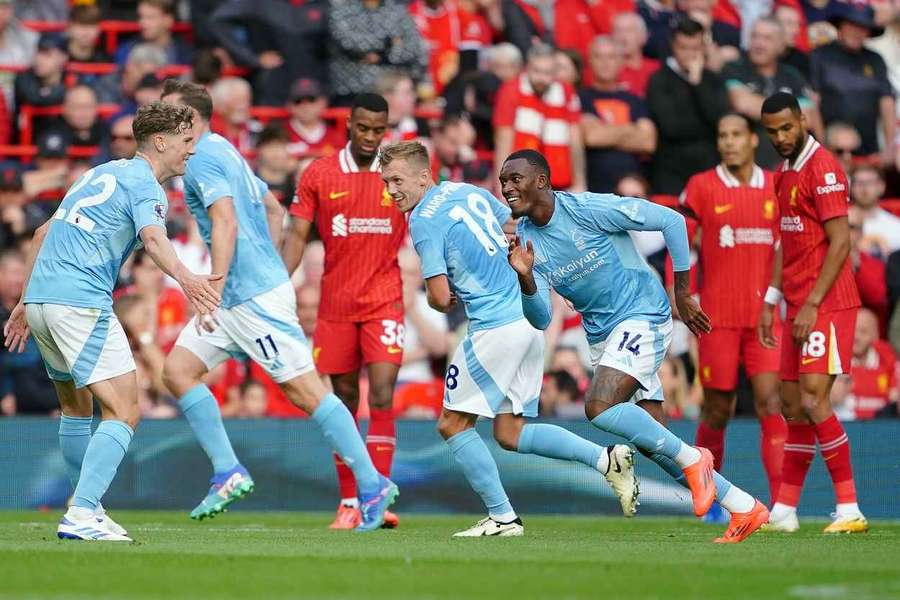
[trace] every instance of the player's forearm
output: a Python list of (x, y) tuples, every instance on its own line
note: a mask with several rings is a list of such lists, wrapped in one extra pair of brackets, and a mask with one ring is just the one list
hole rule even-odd
[(524, 315), (531, 325), (537, 329), (542, 330), (547, 329), (552, 319), (552, 315), (549, 304), (543, 296), (535, 289), (534, 294), (528, 294), (523, 291), (521, 295), (522, 306)]
[[(668, 250), (672, 260), (673, 268), (676, 273), (676, 281), (679, 272), (689, 273), (690, 266), (690, 249), (685, 220), (681, 214), (668, 208), (652, 204), (652, 209), (646, 212), (647, 218), (645, 225), (656, 229), (662, 232)], [(678, 290), (676, 283), (676, 291)]]
[(36, 258), (38, 254), (51, 225), (52, 217), (42, 225), (36, 229), (26, 255), (26, 275), (24, 284), (22, 288), (22, 296), (23, 298), (31, 276)]
[(846, 221), (846, 217), (839, 219), (832, 219), (832, 221), (843, 221), (843, 228), (836, 223), (826, 222), (826, 233), (829, 239), (829, 244), (821, 270), (814, 286), (805, 302), (811, 305), (818, 307), (831, 289), (842, 269), (850, 251), (849, 230)]
[(780, 291), (782, 287), (782, 271), (783, 267), (782, 252), (780, 241), (775, 244), (776, 245), (773, 257), (773, 265), (772, 274), (770, 282), (770, 286)]
[(672, 287), (673, 293), (673, 297), (685, 297), (690, 296), (690, 270), (685, 270), (683, 271), (674, 271), (674, 283)]
[(886, 146), (895, 144), (896, 120), (896, 101), (892, 96), (882, 97), (879, 104), (880, 113), (885, 143)]
[(277, 250), (281, 248), (283, 223), (285, 210), (271, 192), (268, 191), (263, 201), (266, 209), (267, 220), (270, 236), (274, 245)]
[(145, 251), (162, 271), (177, 281), (181, 285), (188, 271), (178, 258), (172, 245), (161, 226), (147, 226), (141, 230), (140, 235)]
[(224, 288), (226, 280), (234, 254), (237, 236), (237, 224), (233, 219), (213, 218), (210, 237), (211, 272), (223, 274), (223, 278), (213, 284), (220, 292)]
[(292, 218), (288, 228), (282, 248), (282, 258), (289, 274), (293, 274), (301, 262), (304, 255), (307, 242), (307, 237), (309, 229), (309, 223), (297, 218)]

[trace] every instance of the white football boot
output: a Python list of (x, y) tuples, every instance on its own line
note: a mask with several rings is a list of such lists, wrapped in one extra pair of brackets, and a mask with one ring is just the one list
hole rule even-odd
[(609, 463), (608, 469), (604, 476), (619, 499), (624, 517), (634, 517), (638, 504), (639, 484), (634, 472), (634, 449), (627, 445), (616, 445), (607, 448)]
[(514, 521), (507, 523), (501, 523), (494, 520), (490, 517), (486, 517), (478, 522), (476, 525), (466, 530), (455, 533), (452, 537), (471, 537), (494, 536), (522, 536), (524, 533), (524, 527), (521, 519), (517, 517)]

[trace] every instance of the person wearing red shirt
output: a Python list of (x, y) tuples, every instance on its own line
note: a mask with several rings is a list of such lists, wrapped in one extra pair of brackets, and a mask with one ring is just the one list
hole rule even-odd
[(641, 98), (645, 97), (649, 79), (660, 68), (660, 61), (644, 57), (643, 50), (648, 40), (648, 34), (647, 27), (643, 19), (635, 13), (627, 12), (621, 12), (614, 16), (612, 22), (612, 37), (622, 55), (622, 66), (619, 72), (618, 80), (624, 90)]
[(288, 136), (288, 152), (295, 158), (319, 157), (334, 155), (347, 141), (338, 129), (323, 120), (322, 115), (328, 106), (328, 97), (319, 81), (307, 78), (301, 78), (294, 82), (287, 108), (291, 116), (285, 126)]
[(858, 314), (853, 345), (853, 356), (849, 376), (841, 376), (835, 384), (832, 394), (832, 400), (836, 405), (836, 409), (844, 420), (866, 420), (874, 418), (891, 403), (897, 401), (897, 376), (898, 364), (896, 356), (888, 342), (879, 339), (878, 319), (873, 311), (863, 308)]
[(525, 71), (518, 77), (504, 83), (497, 94), (494, 116), (495, 142), (495, 169), (498, 174), (506, 157), (515, 150), (534, 149), (545, 156), (551, 168), (552, 186), (559, 190), (582, 191), (586, 189), (585, 172), (585, 154), (580, 125), (580, 103), (577, 95), (569, 85), (555, 81), (555, 49), (539, 42), (529, 49)]
[(779, 387), (780, 352), (778, 348), (761, 347), (756, 331), (763, 295), (770, 280), (773, 258), (778, 241), (778, 218), (772, 174), (754, 164), (754, 154), (759, 142), (751, 121), (743, 115), (731, 113), (718, 121), (718, 150), (722, 161), (717, 167), (692, 176), (681, 197), (684, 212), (698, 224), (701, 231), (699, 251), (700, 271), (700, 301), (713, 323), (713, 331), (699, 337), (699, 370), (704, 396), (695, 445), (708, 448), (714, 456), (716, 470), (720, 471), (725, 449), (725, 429), (735, 408), (739, 363), (743, 365), (752, 387), (755, 407), (761, 426), (761, 458), (768, 478), (772, 503), (777, 497), (784, 443), (787, 433), (786, 423), (781, 414)]
[[(404, 327), (401, 275), (397, 256), (407, 232), (405, 220), (385, 191), (379, 172), (378, 149), (388, 130), (388, 103), (382, 96), (366, 93), (356, 96), (349, 121), (350, 142), (336, 155), (319, 159), (311, 164), (301, 177), (291, 209), (292, 221), (283, 247), (283, 257), (288, 271), (292, 273), (301, 261), (313, 222), (325, 247), (325, 269), (321, 283), (321, 297), (313, 343), (313, 354), (318, 372), (331, 376), (334, 391), (355, 415), (359, 404), (359, 372), (361, 364), (365, 365), (369, 381), (370, 419), (366, 441), (373, 462), (380, 473), (389, 473), (396, 441), (392, 397), (403, 353)], [(355, 481), (349, 467), (336, 458), (341, 500), (332, 529), (354, 528), (360, 520)], [(386, 527), (397, 527), (397, 516), (390, 512), (385, 517)]]
[(848, 181), (837, 159), (811, 136), (796, 97), (782, 91), (768, 97), (763, 104), (761, 122), (776, 151), (786, 160), (775, 176), (775, 189), (779, 201), (782, 248), (781, 266), (777, 260), (760, 318), (760, 336), (763, 346), (774, 348), (776, 341), (773, 327), (775, 307), (783, 296), (787, 305), (781, 356), (782, 399), (788, 430), (779, 496), (772, 510), (769, 525), (772, 530), (794, 532), (799, 526), (796, 511), (805, 477), (818, 445), (833, 482), (837, 500), (835, 520), (824, 529), (826, 533), (866, 532), (868, 525), (858, 506), (848, 438), (829, 401), (834, 378), (850, 369), (855, 321), (860, 300), (850, 263), (850, 233), (848, 225)]

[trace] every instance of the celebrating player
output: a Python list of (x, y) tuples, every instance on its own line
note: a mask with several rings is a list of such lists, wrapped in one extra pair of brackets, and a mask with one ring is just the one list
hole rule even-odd
[[(389, 478), (396, 441), (392, 404), (394, 387), (403, 356), (404, 326), (401, 277), (397, 256), (406, 234), (406, 223), (386, 193), (379, 174), (378, 149), (387, 131), (388, 105), (383, 97), (373, 94), (361, 94), (355, 99), (349, 121), (350, 142), (337, 155), (317, 160), (302, 175), (291, 210), (292, 222), (282, 252), (289, 272), (293, 272), (302, 259), (307, 238), (314, 221), (325, 248), (325, 271), (321, 282), (322, 293), (313, 343), (316, 366), (321, 373), (330, 375), (335, 392), (355, 415), (358, 407), (360, 365), (364, 364), (368, 373), (370, 417), (366, 440), (372, 460), (381, 474)], [(354, 528), (359, 519), (356, 483), (349, 467), (336, 456), (337, 469), (341, 499), (332, 529)], [(397, 527), (397, 515), (389, 512), (384, 519), (386, 527)]]
[[(753, 162), (758, 140), (751, 122), (743, 115), (727, 114), (718, 121), (718, 148), (722, 164), (690, 178), (681, 199), (685, 212), (699, 224), (701, 231), (699, 254), (701, 274), (700, 300), (715, 328), (699, 338), (699, 366), (704, 398), (695, 444), (709, 449), (714, 458), (715, 469), (720, 471), (725, 449), (725, 429), (734, 410), (739, 361), (743, 364), (753, 390), (755, 408), (760, 421), (762, 433), (760, 445), (762, 461), (768, 477), (771, 501), (776, 499), (786, 428), (780, 406), (778, 370), (780, 358), (779, 350), (761, 347), (756, 329), (764, 292), (771, 278), (772, 257), (777, 238), (777, 211), (771, 173), (765, 172)], [(715, 503), (708, 516), (722, 513)]]
[(780, 204), (782, 247), (782, 268), (775, 267), (760, 317), (759, 334), (762, 345), (775, 348), (774, 312), (783, 295), (787, 307), (780, 366), (784, 412), (788, 426), (781, 483), (768, 528), (791, 533), (799, 528), (796, 511), (806, 473), (815, 455), (816, 442), (831, 476), (838, 501), (834, 521), (825, 528), (826, 533), (867, 531), (868, 523), (858, 507), (848, 437), (831, 409), (830, 394), (835, 376), (850, 371), (856, 315), (860, 301), (849, 258), (848, 183), (839, 162), (808, 133), (806, 120), (795, 97), (782, 91), (767, 98), (762, 107), (762, 125), (778, 153), (787, 160), (775, 177), (775, 188)]
[[(13, 311), (4, 330), (6, 348), (22, 351), (30, 331), (34, 336), (51, 380), (55, 385), (62, 410), (59, 439), (69, 477), (75, 488), (72, 504), (59, 523), (57, 533), (60, 538), (108, 541), (131, 541), (126, 531), (105, 514), (100, 503), (128, 448), (139, 419), (138, 392), (134, 361), (123, 329), (112, 310), (112, 292), (121, 266), (139, 241), (157, 266), (177, 281), (198, 314), (209, 315), (219, 305), (219, 291), (213, 287), (222, 275), (194, 275), (178, 260), (165, 232), (168, 203), (160, 183), (183, 173), (194, 146), (190, 110), (156, 102), (139, 109), (132, 125), (138, 151), (133, 159), (112, 161), (89, 170), (71, 187), (52, 219), (37, 229), (28, 256), (28, 281), (23, 297)], [(92, 437), (90, 432), (93, 407), (91, 395), (101, 404), (103, 419)]]
[(485, 190), (468, 184), (444, 182), (439, 187), (433, 182), (427, 150), (419, 142), (402, 142), (386, 147), (381, 153), (382, 177), (400, 212), (409, 213), (409, 225), (415, 248), (421, 259), (430, 306), (445, 313), (460, 299), (464, 304), (469, 321), (467, 336), (457, 349), (446, 373), (444, 407), (437, 426), (473, 489), (481, 496), (489, 516), (455, 537), (518, 536), (524, 533), (522, 521), (515, 513), (502, 486), (496, 464), (474, 426), (478, 416), (494, 419), (494, 436), (504, 449), (580, 462), (604, 474), (619, 497), (625, 516), (633, 516), (639, 491), (633, 470), (633, 450), (625, 445), (603, 448), (555, 425), (525, 423), (524, 417), (536, 417), (543, 372), (543, 335), (525, 320), (514, 274), (506, 263), (507, 240), (500, 226), (510, 218), (510, 210)]
[(550, 185), (550, 169), (542, 154), (532, 150), (520, 150), (508, 156), (499, 174), (502, 191), (518, 221), (517, 238), (509, 249), (509, 263), (518, 274), (524, 315), (536, 328), (546, 329), (551, 319), (549, 291), (551, 287), (573, 304), (583, 319), (595, 370), (585, 410), (589, 421), (599, 429), (624, 437), (691, 491), (695, 515), (703, 516), (716, 498), (732, 514), (728, 530), (715, 542), (734, 543), (742, 541), (769, 519), (764, 505), (714, 471), (711, 452), (687, 445), (662, 425), (662, 388), (657, 372), (670, 342), (672, 329), (671, 309), (661, 283), (635, 248), (628, 231), (662, 231), (673, 260), (675, 272), (675, 297), (681, 319), (696, 336), (710, 332), (710, 321), (689, 294), (689, 246), (683, 217), (674, 211), (640, 199), (588, 193), (554, 192)]
[(183, 329), (164, 365), (164, 381), (178, 398), (182, 410), (213, 465), (214, 473), (208, 494), (190, 515), (199, 520), (222, 512), (228, 504), (252, 491), (255, 484), (246, 469), (239, 463), (224, 428), (216, 400), (201, 379), (209, 371), (231, 356), (248, 356), (263, 367), (296, 406), (311, 414), (335, 452), (352, 468), (360, 485), (361, 521), (356, 530), (367, 531), (382, 526), (384, 512), (398, 494), (397, 487), (375, 470), (350, 414), (337, 397), (327, 391), (315, 369), (297, 317), (295, 292), (273, 240), (278, 240), (284, 212), (263, 181), (257, 178), (235, 148), (221, 136), (208, 132), (213, 105), (209, 95), (201, 85), (167, 79), (162, 95), (166, 101), (191, 107), (199, 139), (195, 155), (189, 163), (185, 175), (185, 199), (210, 250), (213, 270), (228, 273), (225, 279), (215, 282), (222, 292), (222, 306), (213, 318), (195, 320)]

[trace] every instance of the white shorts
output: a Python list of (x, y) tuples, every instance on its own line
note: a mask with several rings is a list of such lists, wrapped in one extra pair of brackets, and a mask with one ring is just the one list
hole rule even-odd
[(539, 399), (543, 376), (543, 333), (533, 328), (525, 318), (499, 327), (470, 333), (457, 348), (446, 374), (443, 406), (450, 410), (492, 418), (497, 414), (510, 413), (532, 417), (537, 416)]
[(263, 367), (276, 383), (282, 383), (313, 370), (314, 366), (312, 355), (296, 315), (296, 295), (291, 282), (285, 283), (246, 302), (230, 308), (219, 308), (216, 314), (218, 324), (213, 332), (202, 331), (198, 333), (195, 322), (196, 316), (187, 324), (178, 337), (176, 344), (188, 350), (199, 358), (209, 370), (231, 357), (243, 360), (249, 357)]
[(606, 340), (591, 345), (591, 361), (594, 368), (601, 366), (612, 368), (625, 373), (637, 380), (641, 387), (633, 396), (631, 401), (636, 402), (645, 399), (663, 401), (663, 395), (661, 383), (657, 373), (671, 342), (673, 325), (671, 319), (662, 325), (640, 320), (626, 320), (615, 327)]
[(85, 308), (54, 304), (26, 304), (26, 319), (36, 341), (50, 379), (56, 381), (73, 381), (78, 389), (100, 381), (108, 380), (135, 370), (135, 364), (125, 332), (111, 309)]

